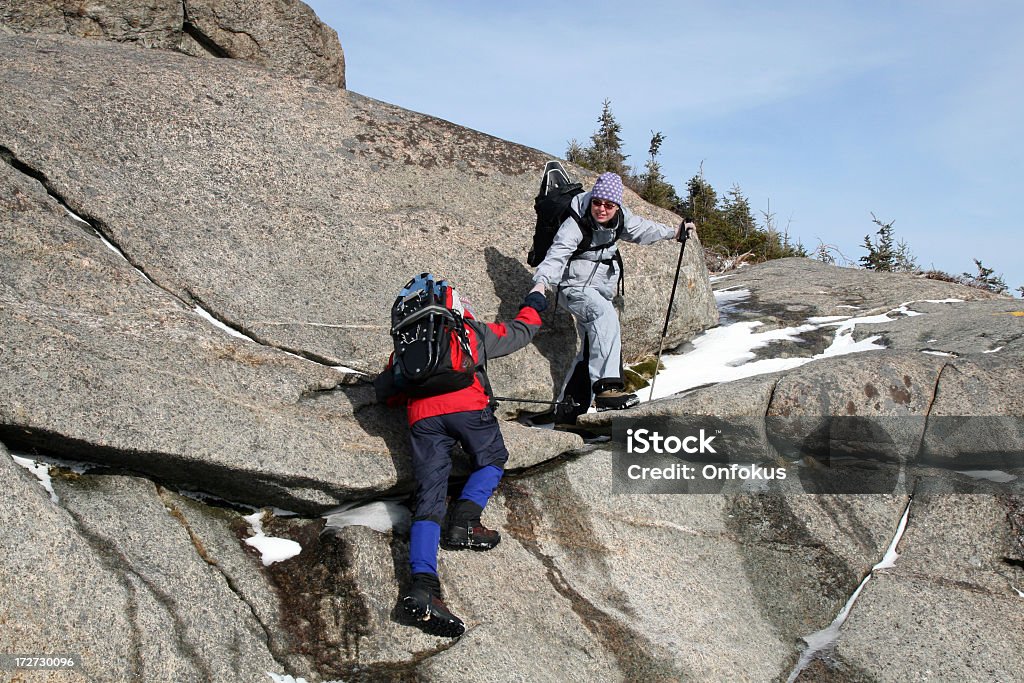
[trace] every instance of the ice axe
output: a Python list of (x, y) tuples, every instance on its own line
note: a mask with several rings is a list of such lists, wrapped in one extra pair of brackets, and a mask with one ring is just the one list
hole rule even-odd
[(664, 342), (666, 337), (672, 313), (673, 306), (683, 259), (686, 243), (689, 237), (689, 231), (686, 226), (691, 221), (684, 219), (680, 227), (680, 247), (674, 279), (664, 325), (661, 335), (657, 360), (652, 379), (649, 400), (653, 400), (655, 383), (660, 367), (660, 361), (663, 351)]

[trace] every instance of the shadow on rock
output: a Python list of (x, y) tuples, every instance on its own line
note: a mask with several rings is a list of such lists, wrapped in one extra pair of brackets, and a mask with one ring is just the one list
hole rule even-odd
[(405, 409), (401, 407), (392, 408), (383, 403), (377, 403), (371, 383), (367, 382), (343, 389), (352, 403), (353, 417), (367, 435), (379, 438), (383, 440), (391, 456), (396, 474), (396, 488), (399, 493), (408, 492), (412, 490), (413, 475), (409, 447), (408, 428)]
[[(533, 341), (534, 346), (549, 363), (553, 397), (560, 391), (565, 371), (575, 355), (576, 343), (575, 325), (569, 312), (564, 308), (555, 304), (554, 297), (548, 296), (549, 307), (542, 316), (544, 325)], [(505, 256), (496, 247), (487, 247), (484, 252), (488, 274), (492, 281), (499, 301), (498, 320), (514, 320), (524, 298), (533, 286), (531, 271), (517, 258)], [(575, 341), (570, 348), (565, 335), (571, 335)]]

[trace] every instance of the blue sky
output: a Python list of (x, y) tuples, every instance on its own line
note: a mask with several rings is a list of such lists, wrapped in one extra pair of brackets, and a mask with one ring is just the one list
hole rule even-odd
[(1017, 1), (771, 2), (592, 2), (575, 5), (528, 1), (514, 2), (309, 1), (320, 18), (338, 31), (345, 54), (347, 82), (352, 91), (562, 156), (570, 139), (588, 143), (605, 98), (610, 99), (632, 165), (644, 165), (652, 130), (666, 134), (660, 159), (667, 178), (681, 191), (703, 162), (704, 177), (722, 194), (738, 183), (758, 214), (770, 207), (778, 224), (811, 251), (821, 242), (835, 246), (852, 261), (863, 255), (862, 238), (876, 232), (870, 214), (894, 223), (896, 237), (905, 240), (920, 264), (956, 274), (975, 270), (972, 257), (1001, 273), (1012, 290), (1024, 284), (1024, 257), (1018, 224), (1024, 160), (1024, 3)]

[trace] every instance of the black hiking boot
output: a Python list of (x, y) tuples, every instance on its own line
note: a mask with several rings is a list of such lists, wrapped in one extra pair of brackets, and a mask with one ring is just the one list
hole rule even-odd
[(468, 549), (484, 551), (491, 549), (500, 543), (501, 537), (499, 532), (483, 526), (480, 519), (483, 508), (469, 500), (461, 499), (451, 506), (442, 541), (444, 549), (453, 550)]
[(596, 407), (599, 412), (609, 410), (620, 410), (630, 408), (639, 404), (639, 398), (634, 394), (612, 389), (599, 392), (595, 399), (595, 403)]
[(413, 620), (414, 624), (430, 635), (452, 638), (460, 637), (465, 631), (464, 622), (449, 611), (441, 596), (439, 580), (435, 574), (414, 574), (412, 586), (402, 599), (403, 612)]

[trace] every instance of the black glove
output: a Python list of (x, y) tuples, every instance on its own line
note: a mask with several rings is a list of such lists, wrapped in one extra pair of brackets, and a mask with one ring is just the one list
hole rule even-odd
[(688, 238), (691, 230), (697, 230), (695, 225), (691, 220), (685, 219), (681, 223), (675, 240), (683, 244)]
[(544, 312), (548, 307), (548, 302), (545, 295), (540, 292), (532, 292), (527, 295), (523, 303), (524, 307), (528, 306), (534, 308), (539, 313)]

